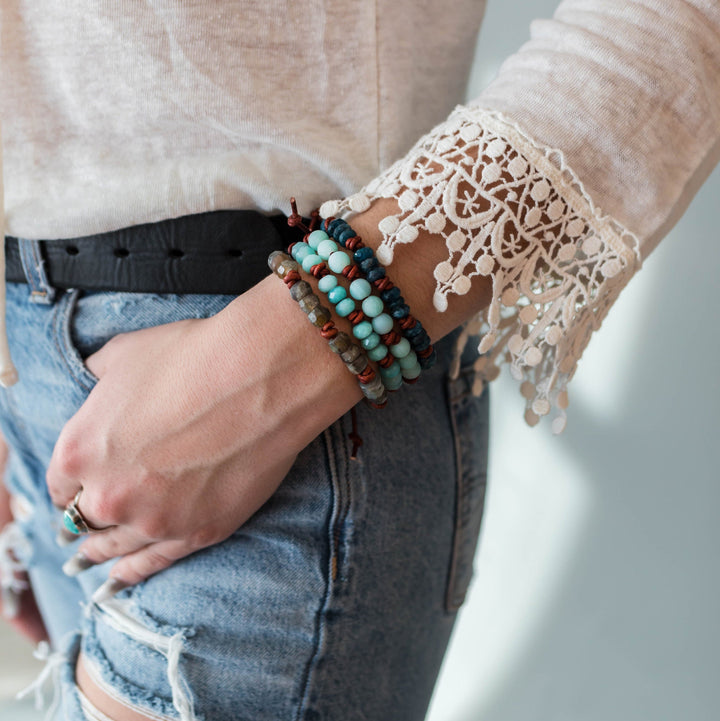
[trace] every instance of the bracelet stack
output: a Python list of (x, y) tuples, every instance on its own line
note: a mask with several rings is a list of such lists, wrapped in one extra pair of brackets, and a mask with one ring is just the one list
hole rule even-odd
[[(289, 286), (291, 294), (314, 325), (320, 328), (332, 350), (340, 356), (348, 368), (357, 378), (366, 400), (375, 407), (384, 407), (387, 401), (387, 391), (397, 391), (404, 383), (414, 383), (425, 369), (430, 368), (436, 360), (436, 353), (422, 324), (411, 315), (410, 310), (399, 290), (387, 276), (386, 269), (379, 263), (374, 253), (344, 220), (329, 218), (321, 222), (321, 229), (308, 228), (304, 240), (292, 244), (288, 250), (292, 256), (275, 251), (268, 260), (271, 269)], [(308, 282), (301, 279), (300, 270), (318, 279), (318, 287), (333, 307), (336, 315), (347, 319), (353, 326), (353, 334), (359, 345), (346, 334), (335, 327), (330, 309), (324, 307)], [(295, 226), (302, 225), (302, 220), (295, 211), (293, 201), (293, 212), (288, 223)], [(378, 376), (370, 362), (378, 363)], [(312, 227), (317, 219), (317, 214), (313, 214)]]

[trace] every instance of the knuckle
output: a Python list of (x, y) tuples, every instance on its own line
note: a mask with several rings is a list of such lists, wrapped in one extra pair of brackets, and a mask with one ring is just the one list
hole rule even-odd
[(85, 463), (85, 453), (80, 439), (69, 436), (65, 436), (60, 438), (54, 450), (54, 461), (55, 467), (60, 474), (67, 477), (74, 477), (80, 474)]
[(222, 537), (219, 531), (215, 528), (211, 526), (206, 526), (191, 533), (187, 540), (189, 546), (195, 549), (204, 548), (215, 544), (222, 540)]

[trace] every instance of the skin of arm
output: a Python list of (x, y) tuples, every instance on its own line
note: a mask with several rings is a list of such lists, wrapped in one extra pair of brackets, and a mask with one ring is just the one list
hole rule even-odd
[[(362, 398), (355, 380), (300, 311), (281, 281), (271, 275), (210, 319), (182, 321), (117, 336), (86, 361), (100, 381), (60, 435), (47, 472), (48, 487), (54, 503), (63, 508), (83, 485), (81, 510), (91, 525), (109, 529), (86, 537), (79, 550), (94, 564), (120, 557), (110, 574), (120, 585), (134, 585), (190, 553), (224, 540), (271, 497), (303, 448)], [(490, 288), (481, 281), (442, 314), (432, 308), (433, 268), (446, 254), (443, 242), (426, 234), (399, 252), (388, 272), (434, 341), (448, 333), (489, 302)], [(377, 221), (395, 207), (394, 201), (378, 201), (366, 212), (352, 219), (351, 224), (371, 248), (378, 245)]]
[[(0, 600), (0, 612), (15, 630), (35, 644), (48, 638), (45, 628), (31, 589), (29, 588), (21, 593), (17, 613), (11, 617), (6, 616), (7, 610), (2, 608), (2, 600)], [(11, 496), (4, 484), (0, 482), (0, 532), (4, 529), (6, 525), (13, 521), (13, 516), (11, 508)], [(8, 449), (4, 439), (0, 435), (0, 472), (4, 473), (8, 455)], [(27, 578), (23, 575), (22, 580), (27, 582)]]

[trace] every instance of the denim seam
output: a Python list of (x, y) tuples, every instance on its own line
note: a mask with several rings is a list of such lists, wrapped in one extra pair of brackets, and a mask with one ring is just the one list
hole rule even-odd
[[(329, 554), (326, 576), (326, 590), (316, 614), (316, 623), (313, 641), (313, 651), (307, 663), (300, 686), (299, 700), (294, 721), (301, 721), (307, 711), (312, 677), (320, 659), (325, 632), (325, 620), (335, 588), (338, 575), (339, 541), (341, 527), (347, 517), (347, 503), (343, 503), (337, 460), (337, 447), (333, 442), (332, 427), (324, 430), (323, 437), (325, 442), (328, 464), (330, 473), (333, 504), (327, 527), (327, 539)], [(350, 486), (346, 479), (345, 490)]]
[(66, 332), (69, 336), (69, 319), (75, 307), (76, 296), (66, 295), (56, 305), (53, 312), (53, 341), (58, 355), (62, 360), (68, 373), (80, 387), (84, 391), (88, 393), (92, 390), (93, 385), (78, 372), (71, 361), (71, 356), (74, 352), (66, 339)]

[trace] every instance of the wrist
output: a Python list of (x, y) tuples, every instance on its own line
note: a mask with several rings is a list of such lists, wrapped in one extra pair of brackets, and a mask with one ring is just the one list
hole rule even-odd
[[(225, 375), (235, 387), (246, 388), (249, 373), (254, 377), (255, 390), (263, 394), (263, 404), (270, 419), (284, 426), (302, 447), (355, 405), (363, 397), (356, 380), (332, 352), (316, 328), (312, 326), (293, 300), (284, 284), (277, 277), (269, 276), (235, 300), (215, 318), (229, 365)], [(233, 366), (232, 358), (255, 358), (254, 369)]]

